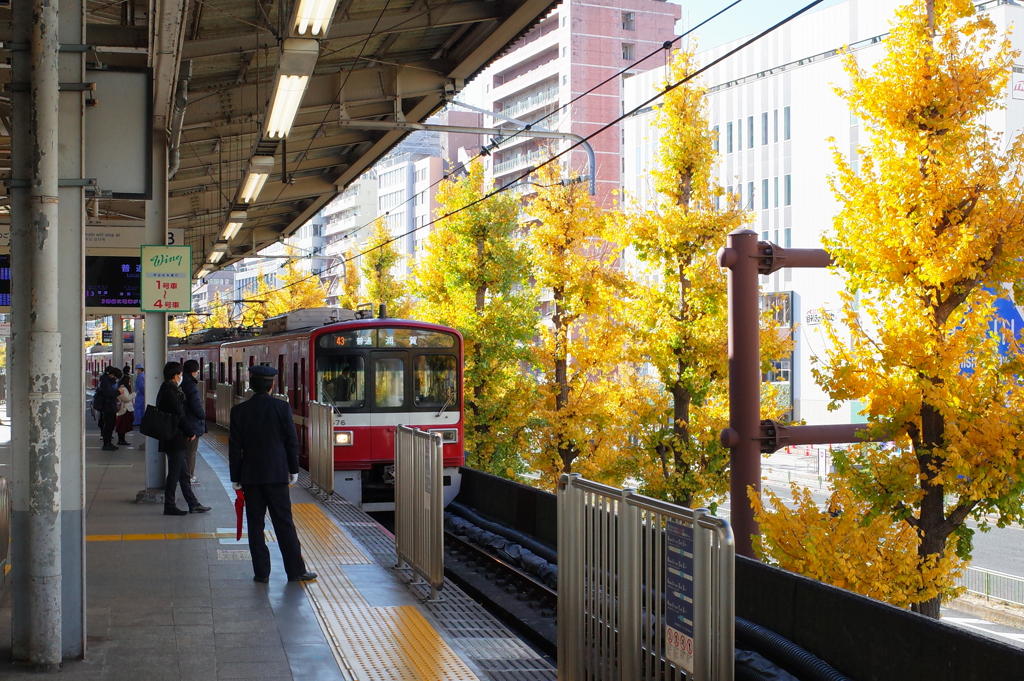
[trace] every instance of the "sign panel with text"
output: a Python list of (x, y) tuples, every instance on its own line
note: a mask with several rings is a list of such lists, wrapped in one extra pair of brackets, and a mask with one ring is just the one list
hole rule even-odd
[(142, 285), (142, 298), (140, 307), (143, 312), (167, 312), (177, 314), (191, 311), (191, 292), (192, 288), (191, 267), (191, 246), (167, 246), (149, 245), (141, 247)]
[(694, 658), (694, 549), (693, 528), (673, 519), (666, 521), (666, 587), (665, 646), (667, 659), (672, 663), (689, 674), (693, 672)]

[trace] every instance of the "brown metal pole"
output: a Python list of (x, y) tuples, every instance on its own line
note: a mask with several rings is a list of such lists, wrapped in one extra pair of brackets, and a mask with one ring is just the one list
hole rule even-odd
[(737, 554), (753, 558), (752, 537), (760, 532), (746, 493), (750, 487), (760, 494), (760, 430), (760, 388), (761, 378), (759, 352), (758, 237), (755, 231), (738, 229), (727, 236), (727, 245), (718, 254), (719, 265), (728, 268), (728, 332), (730, 428), (722, 433), (723, 444), (731, 449), (731, 523), (734, 530)]

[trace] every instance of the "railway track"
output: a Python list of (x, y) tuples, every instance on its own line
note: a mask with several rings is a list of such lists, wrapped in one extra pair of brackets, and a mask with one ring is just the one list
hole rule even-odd
[(545, 654), (553, 658), (557, 655), (557, 631), (556, 626), (557, 592), (527, 573), (458, 536), (445, 532), (445, 574), (468, 594), (486, 607)]

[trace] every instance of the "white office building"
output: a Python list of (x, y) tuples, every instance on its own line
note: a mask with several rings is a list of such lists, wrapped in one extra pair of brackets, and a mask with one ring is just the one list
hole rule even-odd
[[(848, 46), (862, 66), (869, 66), (884, 55), (884, 38), (895, 10), (906, 0), (850, 0), (799, 18), (710, 70), (705, 78), (710, 90), (710, 124), (719, 130), (720, 183), (738, 195), (756, 217), (749, 227), (760, 233), (762, 239), (793, 248), (821, 248), (821, 234), (831, 229), (838, 207), (826, 180), (835, 172), (829, 137), (839, 150), (850, 155), (858, 144), (867, 144), (859, 124), (834, 89), (850, 87), (839, 50)], [(796, 328), (796, 346), (791, 366), (779, 365), (776, 379), (790, 384), (794, 417), (811, 424), (861, 421), (858, 404), (852, 403), (837, 411), (828, 411), (828, 398), (813, 380), (811, 359), (826, 348), (820, 314), (839, 309), (840, 278), (821, 270), (783, 270), (762, 279), (762, 291), (778, 302), (791, 304), (790, 317)], [(652, 189), (648, 170), (656, 157), (657, 135), (650, 110), (629, 118), (624, 125), (623, 190), (643, 201), (649, 201)], [(989, 125), (997, 132), (1014, 134), (1024, 126), (1024, 65), (1016, 67), (1006, 94), (1006, 109), (990, 116)], [(624, 89), (624, 111), (629, 111), (648, 99), (665, 76), (664, 69), (628, 77)], [(1024, 26), (1024, 7), (1002, 0), (992, 0), (978, 5), (1004, 33), (1010, 25)], [(700, 53), (699, 60), (706, 64), (743, 41), (732, 42)], [(1018, 49), (1024, 46), (1024, 29), (1012, 37)]]

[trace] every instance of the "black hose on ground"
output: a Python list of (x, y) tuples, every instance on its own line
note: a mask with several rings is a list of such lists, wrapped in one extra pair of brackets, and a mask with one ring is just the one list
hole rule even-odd
[(557, 552), (544, 544), (521, 532), (487, 520), (468, 507), (454, 500), (447, 506), (445, 510), (461, 517), (479, 527), (517, 543), (548, 562), (557, 565)]
[(809, 653), (778, 634), (738, 616), (735, 619), (735, 635), (737, 640), (749, 644), (750, 648), (773, 661), (803, 681), (852, 681), (822, 660)]
[(735, 651), (735, 671), (734, 675), (735, 681), (799, 681), (796, 677), (781, 669), (774, 663), (755, 652), (738, 648)]

